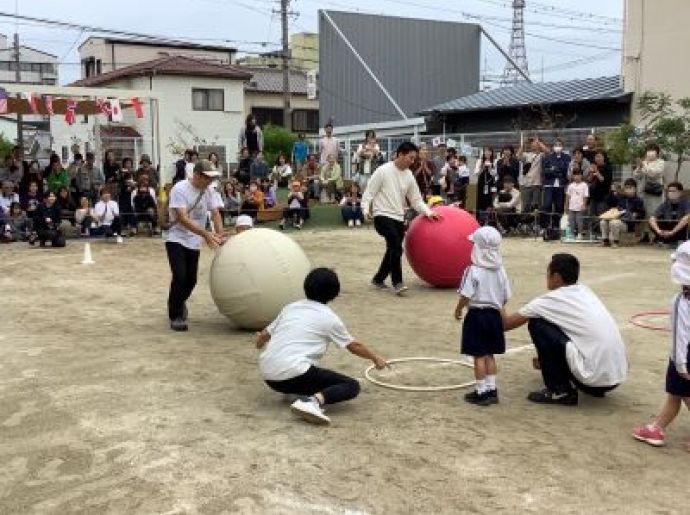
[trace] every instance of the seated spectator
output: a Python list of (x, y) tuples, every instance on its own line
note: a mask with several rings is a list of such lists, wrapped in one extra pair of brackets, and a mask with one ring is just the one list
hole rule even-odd
[(265, 162), (263, 152), (259, 151), (256, 155), (254, 160), (250, 166), (250, 181), (255, 181), (258, 183), (269, 176), (269, 171), (267, 163)]
[(264, 196), (264, 207), (268, 209), (275, 207), (277, 203), (277, 185), (271, 182), (270, 178), (264, 178), (261, 182), (261, 190)]
[(3, 230), (0, 236), (0, 241), (4, 243), (9, 243), (19, 241), (28, 241), (32, 231), (32, 220), (26, 216), (18, 202), (13, 202), (10, 207), (9, 212), (3, 219)]
[(8, 213), (10, 209), (12, 203), (19, 202), (19, 198), (18, 194), (14, 192), (15, 185), (12, 181), (8, 180), (4, 180), (2, 183), (2, 190), (0, 194), (0, 207), (4, 212)]
[(294, 225), (297, 229), (301, 229), (304, 223), (306, 206), (306, 199), (305, 194), (302, 189), (302, 184), (298, 181), (293, 181), (287, 200), (287, 206), (283, 211), (283, 218), (279, 224), (280, 230), (284, 229), (288, 220), (292, 221)]
[(257, 183), (253, 181), (250, 184), (248, 189), (245, 193), (241, 209), (241, 214), (246, 214), (254, 218), (256, 218), (258, 211), (264, 209), (264, 195)]
[(238, 169), (236, 173), (236, 178), (240, 184), (244, 186), (248, 186), (250, 182), (250, 170), (253, 160), (247, 147), (243, 147), (240, 152), (239, 158)]
[(322, 192), (321, 201), (327, 203), (337, 203), (342, 195), (343, 182), (341, 169), (339, 164), (337, 163), (336, 158), (333, 154), (329, 154), (327, 158), (327, 163), (321, 166), (320, 181)]
[(148, 181), (150, 186), (156, 191), (160, 182), (157, 170), (153, 167), (151, 159), (147, 154), (143, 154), (140, 159), (139, 166), (135, 174), (135, 178), (138, 184), (141, 179), (144, 176), (148, 177)]
[(239, 190), (237, 181), (235, 179), (225, 183), (223, 187), (223, 192), (222, 199), (223, 197), (225, 223), (228, 224), (231, 220), (239, 215), (242, 202), (242, 194)]
[(70, 222), (74, 226), (74, 216), (76, 209), (76, 207), (71, 197), (69, 189), (63, 186), (59, 188), (57, 195), (57, 200), (56, 202), (61, 211), (61, 220)]
[[(31, 182), (35, 182), (37, 186), (37, 190), (39, 198), (39, 202), (43, 198), (44, 188), (44, 180), (43, 173), (37, 160), (33, 160), (29, 165), (27, 173), (25, 173), (19, 185), (19, 192), (20, 196), (28, 192)], [(23, 210), (27, 210), (24, 206)]]
[(271, 181), (276, 185), (284, 186), (292, 177), (293, 172), (290, 164), (286, 161), (286, 157), (281, 153), (278, 157), (275, 165), (273, 168), (271, 175)]
[(122, 161), (120, 172), (118, 204), (121, 230), (129, 229), (129, 235), (133, 237), (136, 233), (136, 220), (133, 209), (132, 202), (132, 197), (137, 188), (137, 184), (134, 178), (133, 161), (130, 157), (125, 157)]
[[(52, 247), (63, 247), (67, 244), (61, 228), (61, 211), (57, 203), (57, 197), (54, 192), (48, 191), (45, 196), (44, 201), (39, 206), (37, 215), (34, 220), (34, 227), (37, 234), (36, 237), (39, 242), (41, 247), (45, 247), (47, 241), (51, 242)], [(36, 240), (31, 238), (28, 243), (33, 244)]]
[(340, 203), (343, 219), (347, 223), (348, 227), (361, 226), (364, 220), (364, 217), (361, 202), (362, 197), (359, 184), (356, 181), (351, 184), (349, 191), (344, 196)]
[(235, 224), (235, 231), (237, 235), (245, 231), (253, 228), (253, 221), (251, 217), (247, 215), (241, 215), (236, 218)]
[(91, 235), (103, 235), (107, 238), (120, 235), (121, 228), (120, 219), (120, 213), (118, 203), (112, 200), (109, 189), (104, 187), (101, 191), (101, 200), (95, 206), (93, 210), (93, 217), (96, 226), (90, 230)]
[(41, 202), (38, 184), (32, 181), (28, 187), (28, 191), (20, 196), (20, 203), (22, 208), (26, 213), (29, 218), (34, 218), (37, 209)]
[(654, 214), (649, 220), (649, 227), (656, 239), (657, 243), (671, 244), (687, 240), (687, 229), (690, 218), (690, 208), (686, 200), (683, 199), (683, 187), (681, 183), (677, 182), (673, 182), (667, 185), (666, 200), (659, 206)]
[(517, 214), (521, 212), (521, 198), (519, 190), (515, 186), (515, 179), (510, 175), (505, 175), (503, 179), (503, 188), (494, 199), (494, 207), (498, 220), (499, 230), (503, 234), (517, 227), (518, 223), (518, 218)]
[(621, 232), (624, 230), (627, 232), (632, 232), (638, 229), (646, 214), (643, 200), (638, 196), (637, 189), (637, 180), (630, 178), (624, 182), (623, 194), (618, 197), (618, 205), (600, 216), (600, 227), (604, 246), (610, 246), (617, 247), (619, 242)]
[(93, 152), (86, 152), (86, 162), (78, 169), (76, 177), (76, 184), (80, 195), (87, 196), (90, 201), (95, 202), (98, 197), (98, 192), (105, 183), (105, 178), (101, 169), (95, 165), (95, 156)]
[(82, 196), (80, 199), (80, 205), (75, 212), (75, 222), (80, 231), (80, 236), (89, 236), (93, 221), (93, 212), (90, 201), (88, 196)]
[(60, 158), (57, 154), (53, 154), (50, 159), (49, 172), (46, 179), (47, 180), (48, 190), (56, 194), (61, 187), (69, 188), (70, 184), (70, 178), (68, 172), (63, 169)]
[(310, 154), (307, 158), (307, 160), (301, 171), (301, 182), (306, 185), (309, 198), (318, 200), (320, 197), (320, 186), (319, 182), (320, 176), (318, 160), (316, 154)]
[(157, 207), (156, 202), (151, 193), (152, 189), (146, 186), (146, 181), (142, 181), (132, 199), (132, 204), (135, 215), (135, 225), (133, 229), (135, 235), (141, 222), (150, 225), (150, 234), (152, 235), (157, 228)]

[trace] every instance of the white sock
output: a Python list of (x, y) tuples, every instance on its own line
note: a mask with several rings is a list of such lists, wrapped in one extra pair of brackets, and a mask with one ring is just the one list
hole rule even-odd
[(486, 390), (485, 380), (481, 379), (483, 380), (476, 380), (476, 389), (477, 393), (481, 394), (485, 392)]
[(495, 390), (496, 388), (496, 375), (487, 375), (485, 378), (486, 389), (489, 390)]

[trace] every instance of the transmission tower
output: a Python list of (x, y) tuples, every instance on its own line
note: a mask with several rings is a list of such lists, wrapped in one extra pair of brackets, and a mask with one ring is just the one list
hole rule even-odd
[[(509, 54), (512, 59), (527, 76), (529, 74), (526, 51), (524, 28), (524, 11), (526, 4), (526, 0), (513, 0), (513, 17), (511, 38), (509, 50)], [(510, 61), (507, 60), (501, 82), (501, 86), (512, 86), (525, 79)]]

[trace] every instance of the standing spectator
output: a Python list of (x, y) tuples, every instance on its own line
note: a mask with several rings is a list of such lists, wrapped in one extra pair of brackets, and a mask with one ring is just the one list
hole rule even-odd
[(37, 191), (39, 195), (39, 198), (42, 198), (44, 187), (44, 179), (38, 160), (33, 160), (29, 165), (27, 171), (24, 175), (19, 185), (19, 191), (20, 195), (27, 193), (29, 190), (29, 186), (31, 182), (35, 182), (37, 187)]
[(434, 170), (434, 163), (428, 157), (428, 148), (425, 142), (419, 145), (419, 154), (410, 168), (414, 176), (423, 199), (426, 199), (431, 193), (431, 187)]
[(570, 231), (579, 240), (583, 240), (584, 223), (584, 219), (587, 208), (587, 204), (589, 196), (589, 187), (582, 179), (582, 170), (575, 168), (572, 173), (572, 183), (568, 185), (566, 196), (566, 206)]
[(48, 177), (47, 175), (48, 190), (56, 194), (60, 187), (69, 187), (70, 183), (69, 175), (62, 167), (60, 159), (55, 153), (50, 159), (50, 171)]
[(80, 194), (87, 197), (93, 203), (98, 196), (98, 193), (105, 182), (105, 178), (101, 170), (95, 166), (95, 157), (93, 152), (86, 152), (86, 161), (80, 168), (77, 174), (76, 179), (77, 188)]
[[(60, 210), (56, 203), (56, 196), (54, 192), (48, 191), (45, 196), (44, 202), (39, 205), (37, 216), (34, 220), (34, 227), (37, 233), (37, 238), (41, 247), (45, 247), (46, 241), (50, 241), (52, 246), (57, 248), (66, 246), (66, 242), (60, 227), (61, 223)], [(32, 245), (34, 240), (29, 240)]]
[(517, 216), (521, 211), (521, 201), (520, 192), (515, 188), (513, 176), (506, 176), (502, 188), (494, 200), (494, 208), (496, 212), (499, 225), (499, 231), (503, 234), (518, 226), (518, 222)]
[(523, 211), (530, 212), (541, 208), (542, 190), (542, 163), (546, 148), (544, 144), (537, 137), (528, 140), (529, 151), (523, 151), (522, 146), (519, 152), (519, 157), (522, 162), (522, 186), (521, 190)]
[(332, 135), (333, 131), (333, 126), (329, 123), (324, 126), (324, 136), (319, 139), (319, 151), (320, 155), (319, 164), (322, 165), (326, 163), (328, 158), (328, 155), (333, 154), (338, 161), (339, 153), (339, 140)]
[(93, 221), (93, 212), (89, 198), (83, 195), (80, 199), (80, 203), (79, 207), (75, 212), (75, 221), (80, 231), (80, 236), (89, 236)]
[(607, 161), (604, 150), (596, 150), (594, 156), (594, 160), (590, 165), (588, 177), (589, 181), (590, 195), (590, 215), (594, 220), (609, 209), (608, 201), (608, 197), (610, 193), (613, 177), (613, 171), (611, 166)]
[(582, 174), (582, 179), (586, 182), (588, 182), (588, 176), (590, 167), (590, 163), (584, 156), (583, 152), (581, 148), (575, 148), (572, 152), (572, 158), (569, 165), (568, 170), (568, 180), (571, 180), (573, 171), (576, 169), (580, 170)]
[(173, 185), (182, 180), (188, 179), (190, 167), (193, 171), (195, 160), (195, 156), (199, 157), (195, 150), (190, 149), (186, 149), (184, 153), (182, 159), (178, 160), (175, 164), (175, 174), (173, 178)]
[(496, 160), (493, 148), (489, 147), (485, 147), (482, 149), (482, 153), (478, 158), (475, 164), (474, 175), (480, 175), (486, 168), (495, 178), (496, 174), (496, 167), (495, 169)]
[[(204, 160), (195, 164), (192, 180), (182, 180), (171, 188), (169, 207), (171, 226), (166, 232), (164, 237), (172, 278), (168, 300), (168, 313), (172, 331), (187, 331), (187, 311), (186, 302), (190, 296), (197, 282), (198, 263), (202, 241), (206, 241), (210, 248), (216, 248), (224, 242), (222, 219), (219, 211), (221, 207), (210, 184), (221, 175), (218, 171), (212, 170), (209, 162)], [(207, 231), (206, 229), (209, 211), (211, 214), (213, 231)]]
[(563, 152), (563, 143), (560, 138), (556, 138), (551, 152), (544, 157), (542, 164), (544, 178), (543, 187), (543, 194), (542, 211), (544, 215), (544, 219), (542, 223), (542, 228), (558, 228), (560, 224), (560, 219), (564, 211), (565, 193), (565, 188), (567, 184), (567, 174), (570, 162), (570, 157)]
[(636, 167), (633, 173), (634, 178), (641, 182), (642, 186), (642, 196), (645, 206), (646, 212), (650, 214), (654, 213), (663, 202), (664, 179), (665, 161), (660, 158), (660, 147), (653, 143), (647, 145), (645, 160), (637, 159)]
[(494, 197), (497, 192), (496, 179), (496, 174), (493, 161), (493, 150), (489, 148), (485, 148), (481, 157), (477, 162), (477, 166), (475, 166), (475, 174), (478, 174), (478, 178), (476, 204), (476, 209), (477, 217), (481, 223), (485, 223), (487, 219), (487, 210), (493, 209), (493, 201)]
[(34, 180), (29, 185), (28, 191), (20, 196), (20, 203), (22, 208), (30, 218), (34, 218), (37, 209), (41, 202), (41, 197), (39, 192), (38, 185)]
[(347, 223), (348, 227), (361, 226), (364, 219), (361, 204), (362, 194), (359, 186), (355, 181), (351, 185), (349, 191), (344, 196), (340, 203), (343, 219)]
[(458, 170), (456, 176), (455, 190), (456, 200), (464, 210), (466, 208), (467, 192), (470, 180), (470, 171), (467, 165), (467, 158), (463, 155), (457, 156), (458, 162)]
[(413, 175), (409, 168), (417, 157), (417, 146), (410, 142), (403, 142), (396, 150), (396, 160), (380, 166), (374, 173), (363, 196), (362, 205), (365, 218), (373, 212), (374, 224), (377, 233), (386, 240), (386, 251), (379, 268), (371, 283), (380, 290), (386, 287), (384, 282), (390, 274), (395, 293), (400, 296), (408, 289), (403, 282), (401, 261), (403, 252), (402, 246), (405, 228), (404, 221), (407, 202), (418, 212), (431, 219), (437, 219), (438, 215), (427, 206), (422, 198)]
[(290, 165), (286, 160), (285, 155), (281, 153), (278, 157), (275, 165), (272, 172), (271, 177), (273, 183), (277, 186), (283, 184), (283, 185), (292, 178), (292, 169)]
[(208, 156), (208, 160), (213, 168), (213, 169), (222, 173), (223, 172), (222, 167), (222, 166), (219, 161), (219, 157), (217, 153), (215, 152), (211, 152)]
[(120, 212), (118, 203), (111, 199), (111, 194), (108, 188), (101, 188), (100, 201), (94, 206), (93, 213), (93, 220), (96, 226), (90, 230), (90, 235), (103, 235), (107, 238), (114, 236), (119, 237), (121, 232)]
[(442, 175), (441, 176), (441, 171), (448, 161), (449, 156), (457, 154), (456, 149), (452, 148), (448, 148), (445, 142), (441, 142), (437, 147), (436, 155), (432, 160), (433, 165), (432, 172), (431, 186), (430, 188), (429, 195), (437, 196), (441, 194), (441, 187), (440, 183)]
[(446, 164), (441, 170), (441, 177), (439, 181), (441, 188), (441, 196), (444, 200), (453, 199), (455, 195), (455, 184), (457, 180), (460, 168), (460, 161), (456, 154), (449, 154)]
[(263, 152), (259, 151), (250, 166), (250, 182), (258, 181), (259, 182), (265, 178), (269, 177), (269, 172), (267, 163), (265, 162)]
[(116, 160), (115, 155), (113, 150), (106, 150), (105, 157), (103, 165), (103, 171), (106, 183), (115, 183), (119, 182), (120, 178), (120, 164)]
[(143, 154), (140, 159), (139, 167), (136, 171), (135, 175), (135, 179), (138, 183), (141, 177), (145, 176), (148, 177), (148, 183), (156, 192), (160, 183), (158, 173), (156, 169), (152, 165), (151, 158), (147, 154)]
[(292, 156), (292, 161), (295, 165), (295, 169), (300, 169), (303, 165), (306, 160), (309, 153), (309, 144), (305, 137), (305, 133), (298, 133), (298, 139), (293, 143)]
[(649, 219), (649, 227), (656, 239), (657, 243), (671, 244), (687, 240), (688, 223), (690, 220), (690, 207), (687, 201), (682, 198), (683, 190), (682, 184), (678, 182), (672, 182), (667, 185), (666, 199)]
[(76, 204), (80, 196), (77, 180), (82, 168), (84, 163), (82, 154), (78, 153), (74, 153), (73, 160), (70, 164), (67, 169), (70, 181), (69, 191), (73, 203)]
[(8, 213), (10, 209), (11, 204), (15, 202), (19, 202), (19, 195), (14, 192), (15, 186), (13, 182), (9, 180), (3, 180), (2, 183), (2, 191), (0, 195), (0, 207), (3, 212)]
[(581, 149), (584, 159), (590, 163), (594, 161), (594, 156), (596, 151), (600, 149), (600, 145), (595, 135), (591, 133), (586, 136), (586, 140), (584, 144)]
[(251, 156), (247, 147), (243, 147), (240, 152), (238, 168), (236, 175), (238, 182), (244, 186), (248, 186), (250, 181), (250, 171), (253, 160), (252, 156)]
[(515, 157), (515, 152), (514, 147), (508, 145), (503, 147), (501, 157), (498, 161), (496, 166), (498, 178), (498, 188), (502, 189), (504, 186), (505, 177), (509, 176), (513, 178), (513, 184), (517, 186), (519, 178), (519, 170), (520, 166), (519, 162)]
[(223, 191), (224, 212), (226, 223), (230, 223), (232, 219), (238, 216), (240, 211), (242, 200), (242, 195), (238, 190), (237, 186), (234, 182), (230, 181), (224, 184)]
[(283, 218), (279, 225), (280, 229), (283, 231), (288, 220), (292, 221), (297, 229), (301, 229), (304, 222), (306, 206), (306, 200), (302, 188), (302, 183), (298, 181), (293, 181), (290, 191), (287, 198), (287, 206), (283, 211)]
[(331, 154), (328, 157), (327, 163), (321, 167), (320, 182), (323, 189), (321, 191), (326, 193), (326, 198), (322, 198), (322, 201), (329, 203), (337, 202), (339, 200), (343, 186), (343, 181), (340, 166), (337, 162), (335, 156)]
[(608, 246), (617, 247), (620, 239), (620, 235), (623, 229), (629, 232), (635, 231), (637, 226), (643, 221), (646, 214), (643, 201), (637, 194), (637, 183), (635, 179), (629, 178), (624, 183), (624, 189), (623, 194), (619, 199), (616, 207), (617, 213), (615, 218), (605, 217), (606, 213), (601, 217), (600, 226), (604, 246)]
[(375, 132), (372, 130), (365, 131), (365, 141), (359, 145), (355, 155), (355, 162), (357, 165), (357, 182), (364, 191), (368, 182), (375, 168), (381, 153), (379, 145), (377, 141)]
[(137, 230), (136, 225), (136, 221), (133, 210), (132, 201), (132, 197), (133, 193), (136, 189), (136, 183), (134, 179), (133, 166), (133, 160), (127, 157), (123, 159), (120, 173), (119, 194), (118, 198), (120, 221), (122, 229), (129, 229), (130, 236), (136, 235)]
[(251, 156), (255, 156), (258, 152), (263, 152), (264, 145), (262, 129), (258, 126), (256, 117), (252, 114), (249, 114), (246, 119), (246, 123), (240, 130), (238, 141), (238, 148), (240, 149), (247, 148)]

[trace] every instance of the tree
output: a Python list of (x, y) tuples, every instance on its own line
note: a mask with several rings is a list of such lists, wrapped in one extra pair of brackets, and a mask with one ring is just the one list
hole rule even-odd
[(676, 165), (675, 177), (677, 181), (683, 163), (690, 160), (690, 97), (682, 98), (674, 102), (670, 95), (662, 92), (646, 91), (638, 98), (637, 105), (643, 126), (641, 131), (646, 140), (656, 142), (664, 153), (671, 154), (675, 159)]
[(288, 130), (280, 126), (268, 124), (263, 127), (264, 148), (263, 149), (266, 162), (272, 167), (281, 152), (289, 159), (292, 152), (292, 148), (296, 138), (294, 134)]
[(5, 159), (12, 154), (12, 151), (15, 145), (13, 141), (5, 137), (4, 133), (0, 133), (0, 158), (3, 163)]
[(616, 129), (606, 133), (605, 137), (608, 156), (612, 164), (617, 165), (631, 165), (635, 163), (635, 160), (644, 154), (645, 144), (643, 138), (641, 138), (638, 130), (631, 123), (623, 123)]

